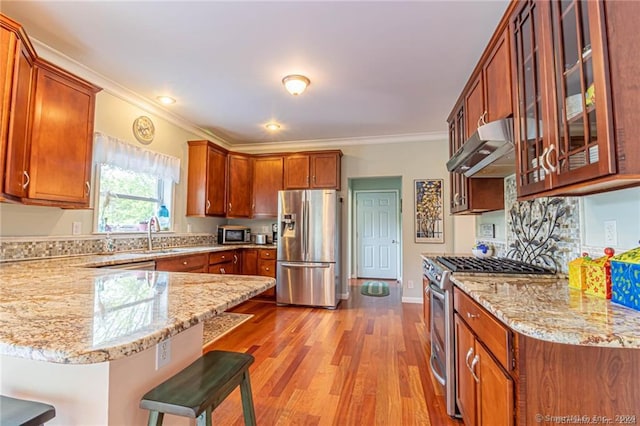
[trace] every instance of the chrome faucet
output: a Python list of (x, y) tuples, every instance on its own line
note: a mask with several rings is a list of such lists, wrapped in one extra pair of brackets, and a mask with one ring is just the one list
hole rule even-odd
[(148, 237), (148, 249), (150, 252), (153, 248), (152, 247), (152, 239), (151, 237), (152, 231), (159, 232), (160, 230), (159, 220), (157, 216), (152, 216), (148, 221), (147, 225)]

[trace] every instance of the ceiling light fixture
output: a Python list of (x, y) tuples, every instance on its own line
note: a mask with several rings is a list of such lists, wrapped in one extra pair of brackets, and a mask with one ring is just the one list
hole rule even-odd
[(310, 80), (306, 77), (302, 75), (288, 75), (283, 78), (282, 82), (287, 90), (293, 95), (296, 96), (304, 92), (307, 86), (310, 84)]
[(177, 101), (175, 99), (169, 96), (157, 96), (157, 98), (156, 99), (163, 104), (168, 105), (173, 104)]
[(279, 130), (281, 126), (277, 123), (273, 122), (270, 122), (265, 125), (266, 128), (271, 131), (275, 131)]

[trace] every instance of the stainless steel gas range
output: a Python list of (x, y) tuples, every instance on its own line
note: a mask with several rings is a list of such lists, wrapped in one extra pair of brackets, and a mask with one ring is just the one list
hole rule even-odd
[(456, 404), (455, 380), (456, 375), (454, 355), (455, 357), (453, 286), (451, 279), (452, 274), (467, 273), (516, 274), (552, 274), (553, 272), (541, 267), (514, 260), (503, 258), (479, 258), (467, 256), (438, 256), (436, 257), (423, 257), (423, 274), (426, 279), (424, 291), (429, 294), (430, 312), (430, 320), (431, 348), (430, 367), (438, 382), (445, 388), (446, 410), (449, 416), (459, 416)]

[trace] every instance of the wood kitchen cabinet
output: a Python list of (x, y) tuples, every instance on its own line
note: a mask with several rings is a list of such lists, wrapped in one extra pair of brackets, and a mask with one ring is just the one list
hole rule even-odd
[(241, 260), (240, 255), (237, 250), (224, 250), (226, 251), (213, 252), (209, 254), (209, 261), (208, 272), (215, 274), (239, 274), (241, 271)]
[(250, 218), (252, 215), (252, 206), (253, 202), (252, 193), (252, 158), (248, 155), (233, 153), (229, 153), (227, 158), (228, 162), (227, 168), (228, 174), (226, 189), (227, 197), (227, 206), (226, 217), (237, 218)]
[(177, 272), (203, 273), (207, 272), (209, 258), (207, 253), (190, 255), (159, 259), (156, 260), (156, 271)]
[(187, 190), (187, 216), (226, 216), (226, 193), (225, 189), (228, 151), (206, 140), (188, 141), (189, 149), (189, 156)]
[(512, 103), (511, 78), (511, 67), (509, 43), (509, 33), (507, 28), (500, 28), (490, 43), (486, 53), (481, 60), (477, 75), (465, 91), (466, 138), (470, 137), (480, 125), (510, 116), (513, 112)]
[(277, 217), (278, 202), (277, 197), (278, 191), (283, 189), (284, 158), (281, 154), (276, 156), (258, 156), (254, 157), (253, 170), (253, 217), (258, 218), (264, 218)]
[(284, 162), (284, 189), (333, 189), (340, 190), (341, 178), (341, 159), (342, 153), (338, 150), (331, 151), (322, 151), (291, 154), (286, 156)]
[[(479, 213), (496, 210), (500, 210), (504, 208), (504, 184), (503, 179), (497, 178), (468, 178), (462, 174), (458, 173), (450, 173), (450, 206), (452, 214), (458, 214)], [(448, 120), (449, 130), (450, 157), (461, 147), (465, 140), (465, 112), (464, 107), (461, 103), (453, 111)]]
[(628, 80), (635, 79), (640, 71), (640, 61), (631, 46), (640, 44), (640, 37), (635, 29), (640, 10), (638, 2), (528, 1), (519, 2), (511, 15), (516, 107), (514, 112), (517, 153), (517, 186), (519, 200), (538, 196), (584, 194), (640, 184), (640, 152), (633, 136), (640, 128), (634, 117), (640, 106), (640, 88)]
[[(242, 260), (242, 273), (246, 275), (253, 275), (266, 276), (274, 278), (276, 277), (276, 249), (243, 249)], [(276, 295), (275, 290), (275, 286), (265, 291), (256, 297), (273, 301)]]
[[(0, 60), (3, 65), (0, 69), (0, 99), (1, 103), (0, 122), (0, 171), (4, 174), (7, 164), (26, 164), (25, 142), (28, 137), (29, 110), (34, 62), (36, 54), (27, 36), (18, 23), (0, 14)], [(20, 190), (19, 194), (22, 195), (22, 188), (23, 182), (15, 182), (14, 174), (10, 174), (9, 191), (14, 192)], [(0, 200), (15, 199), (20, 197), (12, 197), (5, 192), (5, 178), (1, 178), (0, 183)]]
[(454, 292), (454, 321), (456, 380), (456, 401), (466, 426), (495, 425), (514, 425), (515, 418), (514, 380), (508, 372), (513, 367), (512, 333), (465, 294), (456, 288)]
[(99, 88), (41, 59), (35, 58), (32, 94), (30, 105), (30, 118), (29, 135), (21, 146), (15, 139), (13, 144), (8, 146), (7, 160), (5, 175), (5, 192), (20, 199), (23, 203), (73, 208), (89, 208), (89, 203), (92, 157), (95, 98)]

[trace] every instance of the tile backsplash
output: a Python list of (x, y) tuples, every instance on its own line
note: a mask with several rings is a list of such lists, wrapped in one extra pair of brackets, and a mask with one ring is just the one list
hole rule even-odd
[[(120, 252), (147, 249), (147, 235), (136, 235), (112, 235), (108, 237), (104, 235), (83, 237), (7, 237), (0, 239), (0, 261), (8, 261), (94, 254), (99, 254), (109, 252)], [(213, 234), (175, 234), (152, 234), (153, 247), (159, 249), (192, 246), (203, 246), (216, 244), (217, 237)]]

